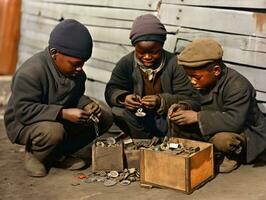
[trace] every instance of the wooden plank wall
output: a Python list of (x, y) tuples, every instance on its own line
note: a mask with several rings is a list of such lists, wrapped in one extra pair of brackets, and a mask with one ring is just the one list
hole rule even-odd
[(162, 22), (168, 26), (177, 28), (177, 32), (175, 33), (177, 40), (175, 52), (179, 53), (189, 42), (196, 38), (209, 37), (216, 39), (222, 44), (224, 51), (224, 60), (227, 65), (235, 69), (249, 79), (249, 80), (257, 90), (257, 98), (260, 102), (260, 106), (264, 113), (266, 113), (266, 85), (264, 82), (266, 75), (266, 12), (266, 0), (258, 0), (254, 1), (244, 0), (236, 0), (232, 1), (220, 0), (163, 0), (160, 10), (160, 17)]
[(109, 80), (112, 70), (118, 60), (123, 56), (133, 50), (129, 38), (130, 29), (133, 21), (138, 15), (149, 13), (159, 16), (169, 32), (165, 46), (168, 51), (179, 53), (192, 39), (203, 37), (211, 37), (220, 41), (224, 49), (224, 59), (227, 64), (247, 77), (257, 90), (257, 98), (260, 102), (260, 106), (264, 113), (266, 113), (266, 87), (263, 81), (266, 74), (266, 15), (265, 11), (266, 7), (266, 0), (258, 0), (254, 1), (246, 0), (236, 0), (232, 1), (220, 0), (136, 0), (89, 0), (22, 0), (22, 9), (21, 38), (20, 40), (18, 67), (30, 56), (46, 47), (50, 31), (61, 19), (72, 18), (79, 20), (87, 26), (91, 33), (94, 41), (94, 47), (92, 57), (86, 64), (84, 68), (88, 77), (86, 89), (87, 94), (99, 99), (104, 100), (103, 94), (106, 82)]

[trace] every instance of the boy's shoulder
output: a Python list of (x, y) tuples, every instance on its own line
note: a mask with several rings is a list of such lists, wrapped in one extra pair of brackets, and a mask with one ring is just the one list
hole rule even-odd
[(43, 75), (45, 72), (47, 67), (44, 66), (47, 66), (47, 62), (44, 50), (35, 54), (31, 57), (26, 60), (16, 71), (16, 76), (25, 76), (33, 78), (36, 77), (40, 77), (37, 75)]
[(254, 88), (248, 79), (237, 71), (231, 68), (227, 67), (227, 72), (225, 80), (225, 83), (223, 83), (227, 86), (226, 88), (242, 90), (254, 90)]

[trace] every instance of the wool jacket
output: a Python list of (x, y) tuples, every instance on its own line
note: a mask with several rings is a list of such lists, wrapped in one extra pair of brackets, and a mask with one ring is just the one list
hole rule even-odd
[[(160, 110), (158, 114), (166, 114), (170, 106), (174, 103), (185, 103), (192, 107), (191, 108), (195, 110), (199, 110), (200, 106), (200, 101), (198, 92), (193, 88), (191, 84), (187, 75), (182, 67), (178, 66), (176, 56), (173, 54), (164, 50), (163, 50), (166, 57), (165, 61), (165, 65), (163, 69), (159, 72), (159, 76), (161, 83), (162, 91), (159, 95), (161, 98), (161, 105)], [(127, 55), (121, 58), (114, 68), (110, 79), (106, 86), (105, 93), (105, 98), (110, 107), (116, 106), (121, 107), (125, 106), (118, 101), (119, 97), (124, 94), (137, 94), (141, 96), (143, 95), (144, 85), (143, 79), (139, 68), (135, 62), (134, 57), (135, 50)]]
[(248, 80), (238, 72), (225, 66), (222, 68), (222, 75), (213, 89), (207, 94), (202, 96), (202, 103), (201, 110), (198, 114), (199, 125), (202, 135), (206, 136), (210, 136), (216, 133), (225, 131), (245, 134), (247, 138), (247, 162), (250, 162), (255, 159), (257, 155), (263, 151), (266, 147), (266, 120), (259, 108), (256, 99), (256, 91)]
[(72, 108), (76, 107), (81, 108), (93, 101), (88, 97), (84, 95), (85, 87), (86, 75), (83, 71), (74, 77), (67, 77), (61, 74), (56, 68), (48, 49), (47, 47), (44, 51), (36, 54), (27, 60), (16, 72), (12, 80), (11, 89), (11, 94), (4, 117), (7, 134), (10, 140), (15, 143), (20, 132), (25, 126), (42, 121), (58, 121), (58, 115), (62, 108)]

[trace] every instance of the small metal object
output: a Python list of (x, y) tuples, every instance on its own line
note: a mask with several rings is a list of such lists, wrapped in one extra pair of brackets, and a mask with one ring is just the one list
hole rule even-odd
[(160, 150), (164, 151), (169, 150), (169, 144), (167, 143), (162, 143), (160, 146)]
[(135, 182), (136, 181), (136, 177), (134, 176), (129, 176), (127, 180), (129, 180), (131, 182)]
[(106, 139), (106, 143), (109, 145), (113, 145), (116, 144), (116, 141), (114, 137), (109, 137)]
[(113, 179), (106, 179), (103, 184), (104, 184), (104, 186), (108, 187), (113, 186), (117, 184), (117, 181)]
[(104, 171), (98, 171), (100, 172), (96, 172), (96, 174), (102, 177), (104, 177), (108, 174)]
[(98, 176), (96, 178), (98, 183), (99, 182), (104, 182), (107, 178), (106, 177)]
[(96, 135), (96, 137), (99, 137), (99, 132), (98, 123), (94, 122), (94, 127)]
[(86, 183), (92, 183), (97, 181), (97, 177), (95, 175), (91, 175), (83, 181)]
[(177, 143), (169, 143), (169, 148), (171, 149), (175, 149), (179, 148), (179, 144)]
[(242, 145), (238, 145), (235, 150), (234, 150), (236, 154), (240, 154), (242, 150)]
[(123, 142), (126, 146), (127, 145), (133, 143), (133, 141), (130, 137), (129, 139), (124, 139)]
[(155, 136), (154, 136), (151, 141), (149, 145), (148, 144), (148, 148), (157, 144), (159, 140), (159, 138)]
[(100, 141), (96, 141), (95, 145), (98, 147), (99, 146), (100, 147), (104, 147), (104, 145), (105, 147), (104, 142)]
[(129, 168), (128, 170), (129, 174), (132, 174), (136, 172), (136, 168)]
[(93, 114), (91, 114), (89, 118), (89, 120), (91, 120), (95, 123), (99, 123), (99, 119)]
[(137, 117), (143, 117), (147, 115), (145, 114), (147, 113), (143, 112), (143, 108), (139, 108), (139, 110), (138, 108), (135, 114)]
[(108, 174), (109, 177), (115, 178), (119, 176), (119, 173), (116, 171), (110, 171)]
[(120, 185), (126, 186), (130, 184), (132, 182), (128, 180), (122, 180), (120, 183)]

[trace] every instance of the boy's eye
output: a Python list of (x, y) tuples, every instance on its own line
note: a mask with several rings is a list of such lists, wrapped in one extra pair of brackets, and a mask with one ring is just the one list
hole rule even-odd
[(196, 76), (194, 77), (198, 80), (200, 80), (202, 76)]

